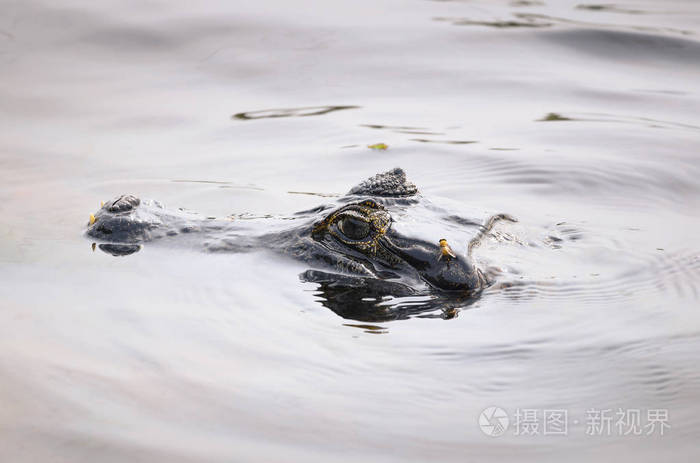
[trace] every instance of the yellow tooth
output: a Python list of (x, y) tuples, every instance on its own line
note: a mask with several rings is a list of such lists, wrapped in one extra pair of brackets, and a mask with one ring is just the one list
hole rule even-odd
[(90, 214), (89, 221), (89, 225), (93, 225), (96, 221), (96, 219), (94, 215), (92, 214)]
[(101, 208), (104, 207), (104, 202), (102, 201), (101, 200), (100, 205)]

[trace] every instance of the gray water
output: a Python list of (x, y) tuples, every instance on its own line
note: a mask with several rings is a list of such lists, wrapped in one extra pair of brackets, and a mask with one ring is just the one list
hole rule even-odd
[[(690, 0), (627, 1), (581, 5), (581, 1), (452, 1), (198, 2), (196, 6), (157, 1), (43, 2), (0, 1), (0, 461), (22, 462), (428, 461), (472, 461), (504, 456), (521, 461), (690, 461), (699, 455), (700, 250), (697, 241), (700, 218), (700, 3)], [(331, 201), (364, 178), (399, 165), (432, 203), (477, 221), (504, 211), (520, 222), (501, 226), (476, 252), (478, 265), (500, 267), (499, 283), (451, 318), (418, 317), (369, 325), (342, 318), (326, 308), (316, 285), (298, 280), (306, 266), (265, 252), (225, 255), (146, 245), (140, 253), (118, 258), (94, 250), (83, 234), (88, 217), (103, 200), (128, 192), (210, 215), (282, 216)], [(661, 434), (589, 433), (589, 410), (640, 410), (643, 425), (649, 410), (665, 410), (669, 427)], [(502, 407), (510, 417), (510, 428), (500, 437), (486, 436), (478, 424), (481, 411), (490, 406)], [(515, 412), (526, 409), (538, 410), (539, 436), (516, 435)], [(567, 411), (567, 435), (543, 434), (544, 409)], [(421, 225), (422, 238), (435, 241), (446, 233), (456, 247), (464, 237), (458, 229), (445, 231)], [(384, 152), (366, 147), (380, 141), (390, 147)]]

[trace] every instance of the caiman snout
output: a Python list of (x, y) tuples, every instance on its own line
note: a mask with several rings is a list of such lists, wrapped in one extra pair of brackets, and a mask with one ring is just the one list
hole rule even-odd
[(364, 200), (348, 204), (334, 211), (313, 226), (311, 235), (314, 240), (323, 243), (325, 253), (342, 255), (367, 267), (369, 272), (386, 275), (411, 277), (418, 277), (436, 289), (448, 291), (474, 292), (484, 288), (484, 279), (480, 271), (473, 266), (467, 255), (460, 255), (454, 252), (445, 239), (434, 242), (429, 242), (402, 235), (391, 227), (393, 220), (384, 206), (373, 200)]
[(451, 249), (447, 253), (441, 239), (439, 244), (432, 244), (420, 241), (396, 237), (387, 237), (386, 241), (390, 251), (416, 270), (421, 278), (437, 289), (449, 291), (473, 291), (481, 289), (484, 284), (484, 278), (482, 274), (472, 263), (468, 257), (454, 253)]

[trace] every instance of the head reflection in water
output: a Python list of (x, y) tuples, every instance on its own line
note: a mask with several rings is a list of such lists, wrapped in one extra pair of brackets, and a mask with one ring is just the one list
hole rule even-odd
[[(481, 270), (474, 265), (470, 257), (471, 251), (498, 220), (515, 220), (505, 215), (494, 216), (478, 229), (464, 253), (456, 252), (440, 235), (430, 242), (402, 234), (393, 228), (395, 211), (403, 217), (411, 213), (436, 215), (420, 219), (435, 222), (456, 216), (435, 208), (417, 207), (423, 200), (412, 183), (408, 182), (403, 170), (397, 168), (366, 180), (354, 188), (336, 204), (298, 213), (291, 217), (250, 220), (228, 220), (206, 219), (192, 213), (167, 209), (157, 201), (142, 200), (132, 195), (124, 195), (107, 202), (90, 218), (87, 235), (104, 242), (98, 248), (114, 256), (125, 256), (138, 251), (145, 241), (199, 248), (211, 252), (244, 252), (262, 248), (273, 250), (309, 265), (310, 269), (301, 275), (302, 281), (318, 284), (321, 303), (342, 317), (364, 321), (383, 321), (401, 319), (434, 312), (433, 316), (452, 318), (456, 308), (469, 306), (489, 283)], [(471, 223), (463, 218), (460, 223)]]
[(478, 300), (478, 294), (467, 295), (433, 291), (419, 291), (399, 283), (371, 278), (333, 274), (315, 270), (309, 270), (299, 275), (302, 281), (316, 283), (318, 288), (315, 294), (321, 304), (340, 316), (347, 319), (374, 323), (405, 319), (415, 317), (448, 319), (455, 318), (461, 309), (465, 309)]

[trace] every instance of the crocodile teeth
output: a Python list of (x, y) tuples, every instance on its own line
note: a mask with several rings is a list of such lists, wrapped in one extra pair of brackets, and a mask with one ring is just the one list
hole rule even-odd
[(96, 219), (94, 215), (92, 214), (90, 214), (89, 221), (89, 225), (93, 225), (96, 221)]

